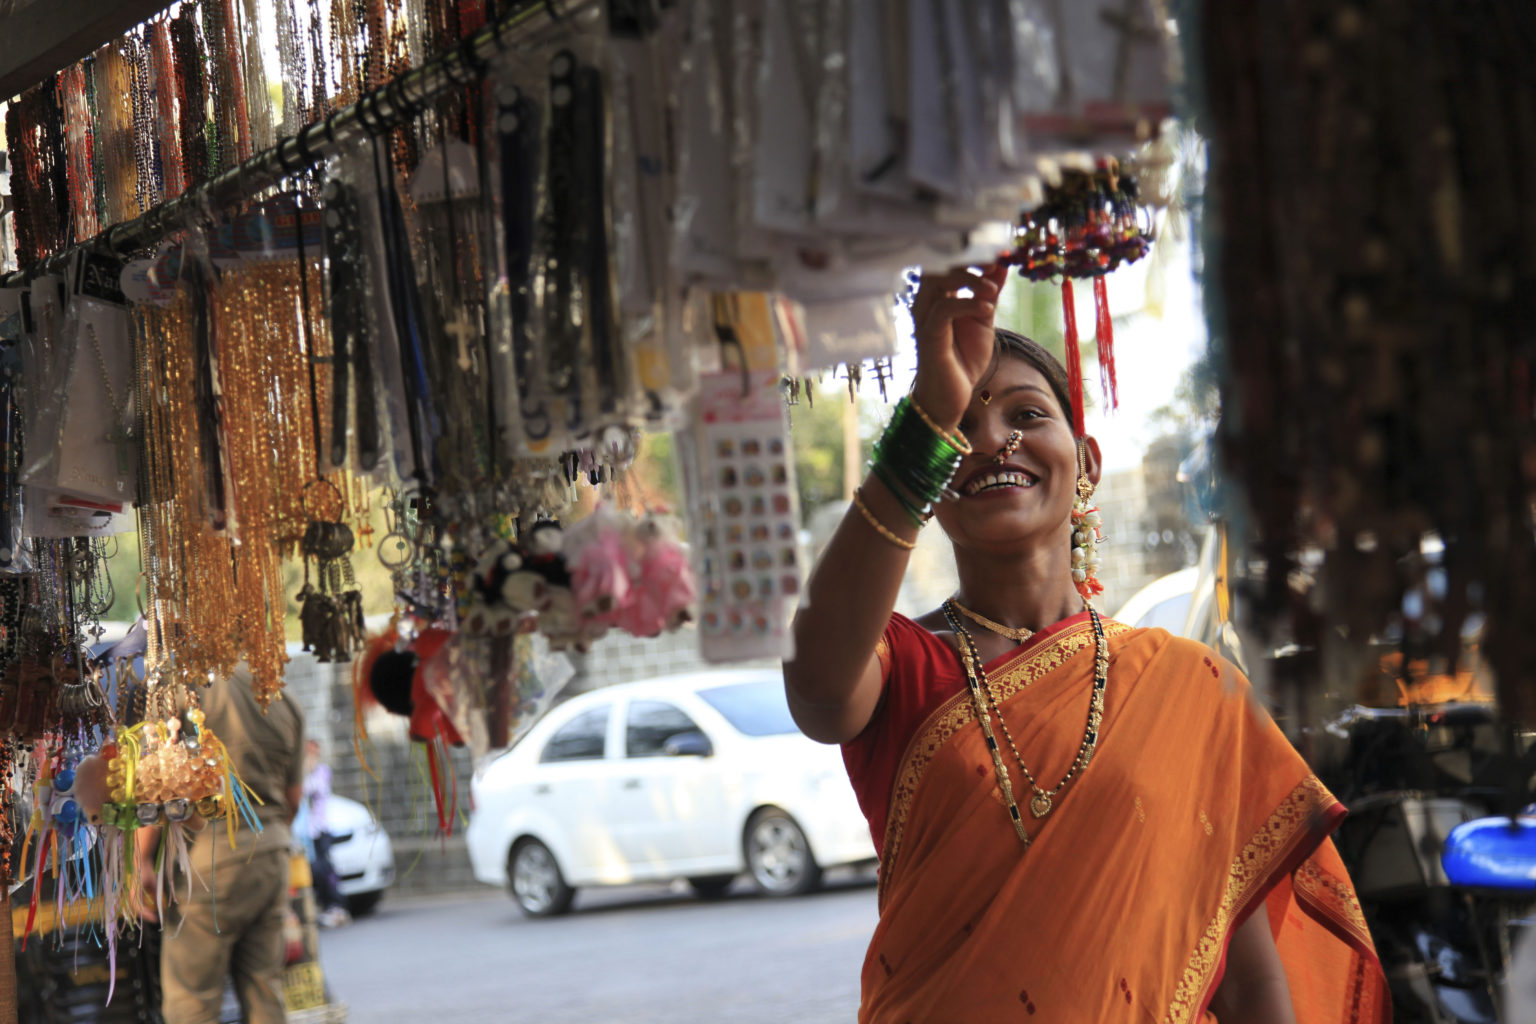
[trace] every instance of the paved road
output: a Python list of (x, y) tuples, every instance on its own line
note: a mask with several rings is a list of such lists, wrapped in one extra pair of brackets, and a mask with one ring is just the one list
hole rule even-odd
[(386, 900), (374, 915), (322, 936), (322, 963), (336, 1000), (348, 1004), (355, 1024), (400, 1024), (528, 1021), (540, 1024), (714, 1024), (845, 1024), (856, 1017), (859, 967), (877, 916), (872, 874), (831, 878), (822, 893), (784, 900), (758, 898), (740, 881), (727, 899), (708, 903), (663, 886), (580, 892), (573, 913), (555, 920), (530, 921), (497, 889), (464, 896)]

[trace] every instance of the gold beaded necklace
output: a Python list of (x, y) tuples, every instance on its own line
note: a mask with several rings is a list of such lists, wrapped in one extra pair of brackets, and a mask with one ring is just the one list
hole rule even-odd
[(1028, 807), (1035, 818), (1044, 818), (1052, 809), (1054, 800), (1076, 775), (1087, 767), (1095, 750), (1103, 713), (1108, 664), (1108, 644), (1101, 620), (1093, 608), (1088, 605), (1095, 641), (1095, 671), (1086, 728), (1077, 755), (1061, 780), (1049, 791), (1042, 789), (1027, 766), (1011, 735), (973, 639), (957, 613), (958, 607), (952, 599), (945, 602), (942, 612), (960, 644), (960, 656), (975, 709), (991, 753), (1000, 788), (1005, 796), (1015, 828), (1025, 846), (1029, 843), (991, 725), (991, 716), (995, 714), (1005, 739), (1033, 793)]

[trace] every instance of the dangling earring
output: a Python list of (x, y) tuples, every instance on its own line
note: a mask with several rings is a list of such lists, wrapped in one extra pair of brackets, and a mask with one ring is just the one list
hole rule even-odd
[(1085, 602), (1102, 593), (1104, 588), (1096, 576), (1101, 563), (1098, 546), (1102, 541), (1102, 519), (1099, 509), (1091, 504), (1094, 488), (1087, 474), (1086, 441), (1078, 439), (1079, 476), (1077, 482), (1077, 497), (1072, 510), (1073, 545), (1071, 555), (1071, 573), (1075, 585)]

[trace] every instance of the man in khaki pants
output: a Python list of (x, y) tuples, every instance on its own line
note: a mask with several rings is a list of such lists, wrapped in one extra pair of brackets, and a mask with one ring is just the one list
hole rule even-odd
[[(199, 692), (207, 726), (225, 744), (241, 777), (263, 802), (255, 808), (263, 827), (260, 833), (241, 825), (234, 850), (230, 849), (225, 822), (212, 822), (197, 835), (191, 849), (191, 864), (208, 888), (193, 884), (189, 900), (184, 879), (178, 887), (181, 903), (168, 905), (162, 945), (162, 1009), (166, 1024), (218, 1024), (227, 981), (232, 981), (246, 1024), (275, 1024), (286, 1020), (283, 998), (284, 941), (282, 935), (288, 892), (291, 835), (289, 827), (301, 797), (304, 724), (301, 713), (291, 701), (276, 700), (264, 715), (252, 694), (250, 668), (242, 662), (230, 676)], [(135, 837), (142, 878), (151, 879), (160, 827), (140, 829)], [(155, 918), (151, 891), (142, 916)]]

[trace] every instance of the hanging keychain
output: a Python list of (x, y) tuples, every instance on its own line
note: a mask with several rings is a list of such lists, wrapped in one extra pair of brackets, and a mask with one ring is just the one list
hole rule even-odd
[[(358, 588), (349, 556), (354, 546), (353, 532), (341, 519), (343, 497), (335, 485), (319, 477), (306, 487), (306, 503), (312, 487), (321, 486), (329, 488), (336, 498), (336, 509), (332, 517), (323, 517), (317, 512), (313, 513), (301, 543), (305, 577), (304, 586), (297, 596), (305, 651), (314, 651), (317, 661), (345, 663), (362, 647), (365, 637), (361, 593)], [(311, 577), (311, 559), (315, 564), (318, 587)]]

